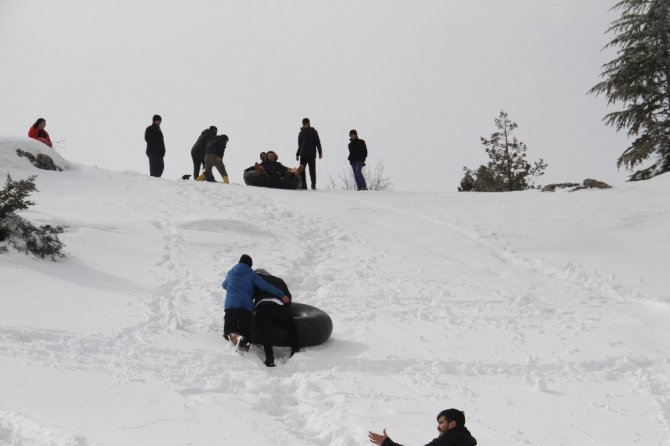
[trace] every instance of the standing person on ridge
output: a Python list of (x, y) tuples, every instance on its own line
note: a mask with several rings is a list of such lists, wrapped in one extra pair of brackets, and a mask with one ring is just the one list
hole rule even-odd
[(238, 351), (248, 351), (249, 347), (251, 318), (254, 307), (253, 296), (255, 286), (286, 303), (290, 302), (289, 297), (281, 290), (265, 281), (255, 272), (251, 269), (253, 262), (249, 255), (244, 254), (239, 258), (239, 263), (229, 270), (221, 286), (227, 291), (224, 306), (224, 328), (223, 337), (236, 345)]
[[(457, 409), (452, 408), (441, 411), (437, 416), (437, 420), (438, 424), (437, 429), (439, 433), (437, 438), (434, 439), (425, 446), (476, 446), (477, 442), (465, 426), (465, 416), (463, 412)], [(386, 429), (384, 429), (382, 434), (369, 432), (369, 439), (371, 443), (381, 446), (401, 446), (391, 440), (387, 434)]]
[(161, 115), (153, 115), (152, 125), (146, 128), (145, 133), (145, 140), (147, 144), (146, 153), (149, 159), (150, 169), (150, 175), (153, 177), (161, 177), (164, 170), (164, 157), (166, 152), (163, 134), (160, 127), (162, 120)]
[(302, 180), (301, 189), (307, 189), (305, 166), (309, 166), (309, 172), (311, 183), (311, 189), (316, 189), (316, 159), (317, 149), (319, 159), (322, 159), (322, 149), (320, 140), (317, 130), (311, 127), (309, 118), (302, 119), (302, 127), (299, 134), (298, 141), (298, 149), (296, 153), (296, 160), (299, 160), (302, 169), (301, 176)]
[(193, 179), (197, 180), (200, 174), (200, 167), (204, 168), (205, 164), (204, 159), (207, 142), (217, 135), (218, 129), (214, 126), (210, 126), (209, 129), (203, 130), (191, 150), (191, 155), (193, 162)]
[(28, 136), (41, 142), (45, 144), (51, 148), (53, 148), (49, 135), (45, 129), (46, 124), (46, 120), (43, 118), (38, 118), (28, 131)]
[(358, 138), (357, 131), (353, 129), (349, 131), (350, 141), (348, 145), (349, 153), (348, 159), (352, 168), (357, 188), (358, 191), (367, 190), (366, 181), (362, 172), (368, 153), (365, 141)]
[(205, 152), (205, 180), (211, 182), (215, 181), (212, 172), (212, 168), (216, 167), (222, 177), (222, 181), (225, 183), (229, 183), (229, 179), (223, 162), (223, 158), (228, 140), (227, 135), (220, 135), (212, 138), (207, 142)]

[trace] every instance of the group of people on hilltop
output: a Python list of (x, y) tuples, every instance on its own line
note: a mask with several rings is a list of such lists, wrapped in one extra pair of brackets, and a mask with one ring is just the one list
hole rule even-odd
[[(260, 175), (299, 175), (301, 179), (301, 189), (307, 189), (306, 169), (309, 169), (309, 177), (312, 190), (316, 188), (316, 159), (324, 157), (319, 135), (316, 129), (312, 127), (309, 118), (304, 118), (298, 137), (298, 148), (296, 152), (296, 160), (300, 165), (295, 168), (289, 168), (278, 162), (278, 157), (275, 151), (261, 152), (261, 162), (244, 171), (256, 170)], [(218, 135), (218, 130), (216, 126), (211, 126), (201, 132), (191, 150), (191, 155), (193, 163), (193, 178), (197, 180), (215, 181), (212, 171), (215, 166), (220, 174), (224, 183), (229, 183), (229, 179), (223, 159), (225, 151), (229, 138), (225, 135)], [(145, 130), (145, 140), (147, 144), (146, 153), (149, 159), (150, 171), (151, 176), (158, 177), (162, 175), (164, 167), (165, 145), (161, 128), (162, 119), (160, 115), (154, 115), (152, 124)], [(350, 130), (349, 155), (348, 159), (351, 165), (356, 183), (357, 190), (367, 190), (365, 178), (362, 171), (368, 154), (365, 141), (359, 138), (356, 130)]]

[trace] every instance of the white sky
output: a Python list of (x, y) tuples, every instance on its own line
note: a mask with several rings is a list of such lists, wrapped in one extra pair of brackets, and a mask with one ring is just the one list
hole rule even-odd
[(317, 164), (319, 187), (326, 187), (329, 175), (335, 176), (346, 165), (348, 131), (355, 127), (370, 149), (369, 167), (382, 158), (397, 190), (456, 190), (465, 164), (472, 168), (487, 160), (479, 139), (494, 132), (494, 119), (503, 108), (518, 125), (517, 136), (527, 144), (529, 161), (543, 157), (550, 167), (540, 183), (581, 180), (590, 176), (614, 183), (624, 180), (626, 172), (617, 172), (616, 159), (627, 146), (627, 137), (601, 124), (607, 111), (605, 99), (585, 94), (599, 79), (602, 64), (613, 56), (600, 50), (611, 37), (603, 33), (615, 16), (609, 12), (613, 0), (526, 0), (336, 1), (209, 1), (169, 2), (125, 0), (103, 1), (68, 0), (48, 1), (0, 0), (0, 136), (24, 135), (37, 117), (44, 117), (53, 140), (65, 140), (61, 153), (70, 160), (117, 170), (148, 172), (143, 133), (154, 113), (162, 114), (167, 149), (165, 177), (173, 178), (192, 171), (190, 149), (201, 130), (213, 124), (230, 137), (225, 159), (232, 181), (241, 182), (241, 170), (252, 163), (260, 150), (274, 148), (284, 163), (293, 166), (300, 120), (307, 115), (320, 133), (325, 157)]

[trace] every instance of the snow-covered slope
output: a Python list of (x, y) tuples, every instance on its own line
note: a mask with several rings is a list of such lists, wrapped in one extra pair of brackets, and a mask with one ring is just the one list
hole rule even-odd
[[(601, 191), (509, 194), (304, 192), (153, 178), (133, 173), (118, 173), (68, 163), (65, 172), (40, 172), (14, 154), (18, 145), (33, 141), (0, 139), (0, 174), (21, 178), (37, 173), (36, 206), (23, 214), (35, 222), (65, 224), (66, 259), (56, 264), (13, 252), (0, 256), (0, 445), (366, 445), (368, 430), (387, 428), (395, 442), (423, 445), (435, 436), (435, 414), (452, 406), (466, 411), (468, 426), (482, 445), (670, 445), (670, 297), (669, 176)], [(222, 341), (222, 278), (243, 252), (253, 256), (255, 264), (285, 278), (296, 300), (326, 309), (334, 321), (333, 338), (288, 360), (286, 351), (279, 349), (277, 369), (264, 368), (261, 348), (241, 357)]]

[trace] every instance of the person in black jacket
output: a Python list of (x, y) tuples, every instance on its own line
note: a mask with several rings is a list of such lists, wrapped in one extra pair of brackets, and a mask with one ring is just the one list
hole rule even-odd
[(358, 138), (357, 131), (352, 129), (349, 133), (350, 139), (350, 143), (348, 144), (349, 154), (348, 159), (352, 168), (358, 192), (359, 191), (367, 189), (365, 178), (362, 172), (362, 168), (365, 166), (365, 162), (368, 153), (365, 141)]
[(191, 150), (191, 154), (193, 162), (193, 179), (197, 180), (200, 174), (200, 168), (205, 166), (204, 159), (207, 142), (215, 136), (216, 136), (218, 130), (215, 126), (211, 126), (207, 129), (203, 130)]
[(161, 115), (153, 115), (153, 124), (146, 128), (145, 133), (145, 140), (147, 144), (146, 153), (149, 159), (150, 169), (150, 175), (154, 177), (161, 177), (164, 169), (164, 157), (166, 152), (163, 135), (160, 127), (162, 120)]
[(291, 356), (300, 351), (299, 350), (298, 329), (289, 308), (292, 296), (285, 282), (280, 278), (272, 275), (265, 270), (260, 268), (255, 270), (258, 275), (268, 283), (283, 291), (284, 295), (289, 297), (287, 303), (256, 287), (253, 296), (255, 305), (256, 319), (258, 323), (262, 338), (266, 357), (264, 364), (268, 367), (275, 367), (274, 356), (271, 334), (272, 327), (276, 325), (287, 330), (291, 346)]
[[(439, 436), (425, 446), (473, 446), (477, 445), (477, 440), (473, 437), (465, 426), (465, 416), (463, 412), (457, 409), (451, 408), (440, 412), (437, 417)], [(386, 429), (384, 429), (382, 434), (377, 434), (369, 431), (369, 439), (371, 443), (383, 446), (401, 446), (391, 440), (387, 434)]]
[(322, 149), (320, 140), (317, 130), (311, 127), (309, 118), (305, 118), (301, 121), (303, 125), (300, 131), (298, 139), (298, 149), (296, 153), (296, 160), (299, 160), (302, 170), (301, 174), (302, 182), (301, 189), (307, 189), (305, 169), (305, 166), (309, 166), (309, 171), (312, 189), (316, 189), (316, 159), (317, 149), (319, 159), (322, 159)]
[(215, 165), (221, 175), (224, 183), (229, 183), (229, 179), (223, 162), (223, 158), (226, 147), (229, 138), (225, 135), (220, 135), (214, 137), (207, 142), (205, 152), (205, 180), (211, 182), (215, 181), (212, 173), (212, 169)]
[(271, 150), (266, 153), (266, 157), (260, 164), (256, 163), (254, 167), (257, 172), (262, 175), (267, 175), (273, 177), (285, 178), (290, 175), (299, 175), (303, 170), (303, 166), (299, 166), (298, 168), (288, 168), (278, 161), (278, 155), (273, 151)]

